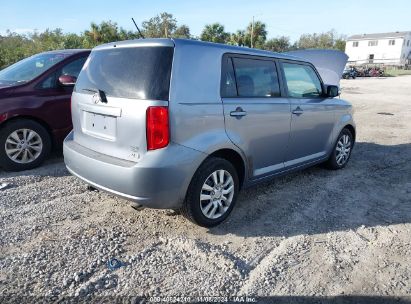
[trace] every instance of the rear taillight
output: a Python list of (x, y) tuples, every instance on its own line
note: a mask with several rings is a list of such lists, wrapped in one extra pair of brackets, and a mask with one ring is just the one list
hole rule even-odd
[(146, 122), (147, 150), (153, 150), (165, 147), (169, 144), (169, 122), (168, 107), (156, 106), (147, 108), (146, 116)]

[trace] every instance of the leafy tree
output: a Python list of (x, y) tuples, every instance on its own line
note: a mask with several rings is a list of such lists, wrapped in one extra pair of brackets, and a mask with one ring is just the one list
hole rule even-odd
[(208, 41), (216, 43), (226, 43), (229, 37), (229, 35), (225, 30), (224, 26), (219, 23), (215, 23), (213, 24), (206, 25), (201, 34), (200, 39), (203, 41)]
[(84, 48), (84, 42), (83, 44), (84, 39), (85, 38), (76, 34), (71, 33), (66, 35), (65, 34), (64, 45), (64, 49), (69, 49)]
[(246, 30), (246, 34), (245, 39), (246, 45), (250, 47), (263, 49), (267, 38), (267, 32), (265, 23), (259, 22), (261, 21), (257, 21), (249, 24)]
[(183, 38), (190, 39), (191, 37), (190, 30), (188, 26), (186, 25), (181, 25), (174, 31), (173, 36), (173, 37), (178, 38)]
[(297, 42), (297, 47), (301, 49), (317, 48), (326, 49), (338, 49), (344, 51), (345, 49), (345, 40), (343, 36), (337, 37), (335, 30), (330, 30), (330, 31), (323, 33), (304, 34), (300, 36), (299, 40)]
[(344, 38), (340, 38), (336, 40), (335, 39), (334, 47), (335, 49), (345, 52), (346, 43), (346, 39)]
[(176, 30), (177, 26), (177, 22), (175, 18), (173, 18), (173, 15), (165, 12), (164, 12), (160, 14), (161, 22), (161, 29), (163, 29), (164, 33), (164, 35), (166, 38), (171, 37), (173, 32)]
[(254, 48), (264, 49), (267, 36), (266, 25), (259, 21), (249, 24), (246, 30), (237, 30), (236, 32), (231, 34), (227, 42), (228, 44), (240, 46), (244, 46), (251, 47), (253, 43)]
[(154, 38), (164, 38), (172, 37), (174, 32), (177, 28), (177, 22), (173, 15), (165, 12), (161, 13), (161, 14), (151, 18), (147, 21), (143, 21), (142, 25), (142, 29), (145, 37)]
[(99, 24), (91, 23), (90, 28), (84, 32), (84, 43), (86, 47), (91, 48), (100, 44), (105, 43), (111, 42), (119, 40), (119, 30), (117, 23), (110, 21), (104, 21)]
[(0, 69), (10, 65), (18, 61), (35, 53), (36, 51), (34, 46), (34, 42), (29, 38), (23, 35), (21, 35), (7, 31), (5, 36), (0, 36)]
[(264, 49), (275, 52), (284, 52), (290, 50), (291, 48), (290, 38), (289, 37), (281, 36), (282, 37), (273, 38), (265, 42)]
[(231, 34), (228, 42), (227, 43), (231, 45), (241, 46), (245, 46), (246, 44), (246, 35), (245, 31), (241, 30), (237, 30), (237, 32)]
[(117, 23), (110, 21), (102, 21), (99, 25), (95, 23), (91, 23), (90, 28), (84, 32), (83, 37), (83, 47), (87, 48), (91, 48), (103, 43), (132, 39), (135, 39), (139, 37), (138, 33), (132, 32), (133, 31), (128, 31), (120, 27), (118, 27)]
[(30, 40), (32, 40), (34, 44), (34, 48), (33, 52), (39, 52), (43, 51), (59, 49), (63, 49), (64, 47), (64, 42), (65, 38), (63, 33), (61, 29), (57, 28), (58, 29), (51, 30), (47, 29), (43, 32), (41, 33), (35, 32), (29, 35)]
[(102, 42), (100, 27), (95, 23), (93, 21), (90, 26), (90, 29), (85, 31), (84, 34), (84, 43), (86, 46), (87, 47), (93, 47)]
[(43, 32), (35, 32), (30, 34), (24, 35), (19, 34), (8, 31), (5, 36), (0, 36), (0, 69), (31, 55), (48, 50), (76, 48), (91, 48), (102, 43), (138, 38), (138, 34), (134, 32), (125, 30), (112, 21), (105, 21), (99, 24), (91, 23), (90, 28), (83, 33), (79, 35), (72, 33), (64, 34), (61, 29), (55, 29), (53, 30), (47, 29)]

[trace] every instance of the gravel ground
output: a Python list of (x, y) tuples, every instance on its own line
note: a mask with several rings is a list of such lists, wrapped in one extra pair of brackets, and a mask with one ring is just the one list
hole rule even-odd
[[(261, 301), (283, 300), (284, 302), (293, 301), (321, 300), (324, 295), (357, 302), (361, 299), (391, 301), (411, 302), (411, 75), (396, 78), (344, 80), (342, 96), (354, 104), (358, 136), (351, 160), (346, 170), (330, 171), (317, 167), (277, 179), (241, 193), (237, 205), (228, 221), (216, 228), (206, 229), (198, 227), (171, 211), (144, 210), (136, 211), (125, 201), (100, 192), (87, 191), (86, 185), (69, 175), (60, 156), (51, 159), (40, 169), (17, 173), (0, 172), (0, 183), (10, 183), (9, 188), (0, 191), (0, 282), (1, 302), (14, 301), (22, 302), (96, 300), (130, 299), (134, 296), (249, 296)], [(110, 270), (106, 262), (113, 257), (118, 258), (122, 263), (120, 269)]]

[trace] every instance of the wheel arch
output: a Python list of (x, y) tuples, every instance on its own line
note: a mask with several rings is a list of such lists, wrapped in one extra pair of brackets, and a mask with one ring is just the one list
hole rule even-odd
[(355, 127), (351, 124), (346, 124), (348, 125), (345, 125), (343, 129), (348, 129), (351, 133), (353, 137), (354, 142), (353, 145), (355, 144), (356, 140), (356, 131)]
[(224, 159), (230, 162), (235, 168), (237, 172), (240, 184), (239, 186), (241, 190), (244, 183), (246, 176), (246, 169), (245, 162), (242, 156), (236, 151), (232, 149), (227, 148), (223, 148), (213, 152), (205, 159), (207, 159), (211, 157), (216, 157)]

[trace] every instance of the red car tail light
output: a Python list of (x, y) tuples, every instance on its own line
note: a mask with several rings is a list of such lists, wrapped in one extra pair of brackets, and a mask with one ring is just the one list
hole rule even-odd
[(159, 149), (165, 147), (169, 144), (169, 122), (168, 107), (158, 106), (154, 106), (152, 107), (148, 107), (146, 113), (146, 126), (147, 146), (147, 150), (152, 150)]

